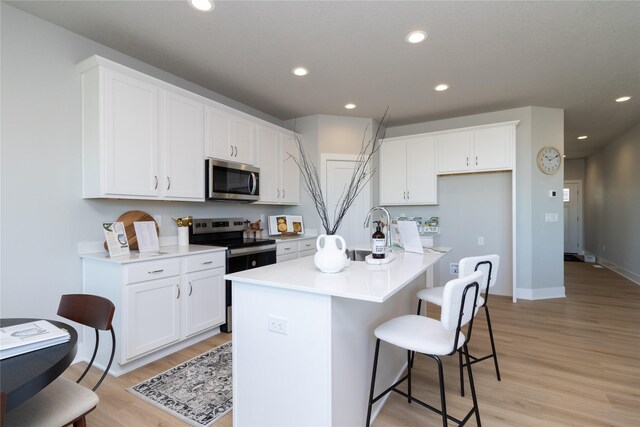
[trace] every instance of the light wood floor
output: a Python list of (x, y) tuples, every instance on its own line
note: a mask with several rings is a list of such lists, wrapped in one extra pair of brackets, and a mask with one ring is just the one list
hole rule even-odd
[[(590, 263), (564, 262), (567, 299), (511, 302), (509, 298), (491, 296), (489, 303), (503, 381), (497, 383), (492, 360), (474, 364), (474, 372), (482, 421), (484, 426), (640, 426), (640, 287), (608, 270), (595, 268)], [(182, 426), (186, 424), (126, 392), (126, 388), (226, 341), (231, 336), (222, 334), (118, 378), (108, 377), (98, 391), (101, 401), (98, 407), (88, 418), (89, 427), (116, 426)], [(393, 393), (373, 425), (377, 427), (442, 425), (439, 417), (417, 404), (408, 405), (404, 398)], [(413, 393), (419, 398), (439, 406), (437, 375), (432, 360), (418, 356), (414, 368)], [(460, 398), (458, 388), (457, 357), (445, 359), (445, 370), (448, 411), (459, 419), (470, 406), (470, 398)], [(470, 348), (473, 354), (482, 354), (489, 347), (484, 312), (477, 316)], [(227, 414), (214, 427), (231, 427), (232, 414)], [(74, 366), (67, 375), (75, 379), (82, 366)], [(430, 305), (430, 316), (438, 312)], [(475, 427), (475, 419), (468, 423)]]

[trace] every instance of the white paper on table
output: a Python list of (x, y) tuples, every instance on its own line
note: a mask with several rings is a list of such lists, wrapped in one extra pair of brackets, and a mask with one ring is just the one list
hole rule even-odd
[(159, 242), (157, 232), (155, 226), (155, 221), (143, 221), (139, 222), (134, 222), (134, 226), (138, 244), (139, 253), (158, 252), (159, 250)]
[(403, 248), (405, 252), (411, 252), (423, 254), (424, 252), (421, 242), (417, 227), (416, 221), (398, 221), (398, 228), (403, 244)]

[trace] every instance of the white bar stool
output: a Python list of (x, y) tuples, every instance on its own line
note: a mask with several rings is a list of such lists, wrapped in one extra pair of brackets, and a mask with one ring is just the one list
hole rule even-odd
[[(484, 307), (486, 316), (491, 347), (491, 353), (482, 357), (477, 357), (469, 355), (472, 364), (488, 359), (493, 358), (494, 362), (497, 380), (501, 381), (500, 373), (490, 317), (488, 305), (489, 289), (495, 285), (498, 272), (500, 256), (493, 253), (493, 255), (470, 257), (463, 258), (459, 262), (459, 277), (463, 277), (468, 275), (474, 271), (481, 271), (485, 274), (481, 285), (481, 291), (485, 297), (479, 296), (478, 301), (478, 307)], [(421, 304), (423, 300), (436, 305), (442, 305), (443, 287), (423, 289), (416, 294), (419, 299), (417, 314), (419, 315), (421, 311)], [(460, 369), (461, 395), (464, 396), (463, 369), (462, 354), (459, 355)]]
[[(462, 426), (475, 414), (477, 425), (481, 424), (471, 366), (468, 354), (467, 344), (470, 339), (479, 291), (483, 276), (481, 270), (464, 277), (449, 281), (443, 289), (441, 319), (437, 320), (418, 315), (406, 315), (394, 318), (375, 328), (376, 343), (366, 425), (370, 425), (372, 405), (390, 391), (394, 391), (407, 398), (409, 403), (415, 402), (441, 415), (445, 427), (449, 424), (447, 420), (451, 420)], [(473, 407), (461, 421), (447, 414), (443, 369), (440, 356), (452, 355), (460, 351), (464, 352), (473, 402)], [(434, 359), (438, 366), (441, 410), (411, 396), (411, 371), (415, 352), (421, 353)], [(407, 350), (407, 374), (380, 394), (374, 398), (375, 381), (381, 340)], [(407, 393), (397, 389), (397, 386), (406, 380), (408, 386)], [(468, 324), (466, 336), (462, 333), (461, 327)]]

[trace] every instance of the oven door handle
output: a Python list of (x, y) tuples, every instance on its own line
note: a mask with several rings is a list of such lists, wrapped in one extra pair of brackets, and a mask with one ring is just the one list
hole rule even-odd
[(271, 244), (273, 245), (268, 245), (253, 247), (240, 248), (236, 248), (228, 250), (228, 258), (233, 258), (250, 254), (254, 254), (259, 253), (274, 251), (276, 250), (276, 244)]
[(255, 194), (257, 187), (257, 178), (255, 173), (251, 171), (250, 175), (251, 179), (250, 177), (249, 185), (248, 189), (251, 195), (255, 195)]

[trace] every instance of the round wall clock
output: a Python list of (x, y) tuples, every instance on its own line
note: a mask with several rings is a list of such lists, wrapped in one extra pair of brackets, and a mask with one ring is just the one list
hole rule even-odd
[(548, 146), (543, 148), (538, 152), (537, 157), (537, 165), (540, 170), (544, 173), (550, 175), (554, 174), (559, 171), (561, 165), (562, 157), (558, 149)]

